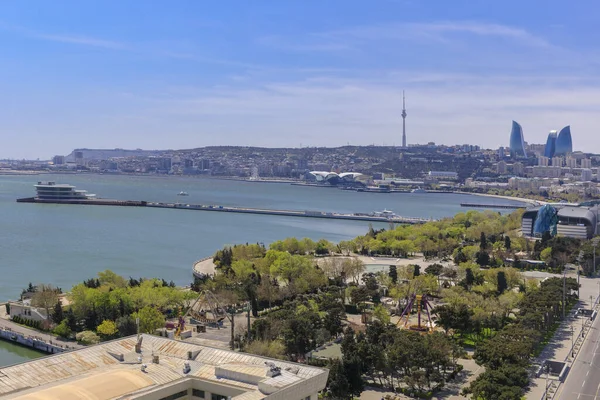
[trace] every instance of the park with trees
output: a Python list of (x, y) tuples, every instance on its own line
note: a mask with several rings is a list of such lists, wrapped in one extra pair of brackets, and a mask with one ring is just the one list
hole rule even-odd
[[(268, 249), (260, 244), (237, 245), (220, 250), (214, 255), (217, 275), (194, 281), (194, 288), (226, 293), (234, 301), (249, 301), (255, 317), (249, 337), (239, 338), (243, 351), (298, 361), (324, 363), (309, 357), (314, 350), (333, 340), (341, 342), (341, 357), (329, 360), (326, 364), (331, 369), (328, 395), (333, 398), (350, 398), (359, 394), (365, 384), (417, 396), (426, 396), (443, 389), (448, 381), (456, 378), (460, 371), (459, 357), (473, 357), (485, 370), (463, 393), (481, 399), (520, 399), (528, 387), (528, 364), (553, 334), (562, 316), (562, 278), (550, 279), (542, 283), (524, 276), (522, 270), (533, 268), (521, 260), (532, 259), (544, 262), (535, 266), (553, 272), (561, 272), (569, 262), (592, 260), (592, 248), (587, 242), (574, 239), (545, 237), (535, 242), (528, 241), (519, 234), (522, 210), (507, 214), (468, 211), (449, 218), (420, 225), (391, 227), (379, 230), (371, 228), (365, 235), (335, 244), (322, 240), (288, 238), (271, 244)], [(398, 326), (397, 320), (410, 295), (426, 295), (433, 300), (435, 328), (431, 334), (423, 335)], [(400, 258), (387, 272), (369, 272), (359, 256)], [(571, 308), (576, 301), (576, 281), (567, 279), (570, 294), (564, 307)], [(366, 325), (357, 327), (351, 315), (368, 311), (372, 317)], [(392, 299), (391, 303), (382, 304), (382, 298)]]
[[(542, 281), (525, 277), (521, 271), (532, 267), (525, 260), (544, 261), (534, 265), (552, 272), (560, 272), (571, 262), (581, 263), (584, 273), (591, 273), (594, 247), (587, 241), (549, 236), (531, 242), (520, 236), (521, 210), (508, 214), (468, 211), (446, 219), (409, 226), (392, 226), (388, 229), (369, 229), (366, 234), (337, 244), (322, 240), (289, 238), (274, 242), (268, 248), (262, 244), (241, 244), (222, 248), (212, 256), (217, 273), (196, 278), (188, 290), (159, 279), (127, 279), (108, 271), (74, 286), (66, 296), (69, 304), (60, 304), (58, 289), (42, 286), (33, 289), (36, 306), (47, 310), (57, 335), (88, 344), (136, 333), (136, 317), (141, 332), (153, 332), (164, 325), (166, 319), (182, 315), (201, 291), (210, 291), (227, 308), (246, 303), (253, 318), (248, 332), (236, 332), (233, 342), (239, 350), (269, 357), (316, 364), (330, 368), (326, 397), (347, 400), (359, 395), (365, 386), (374, 386), (418, 398), (426, 398), (442, 390), (451, 382), (461, 379), (462, 359), (473, 358), (484, 370), (462, 392), (476, 399), (520, 399), (528, 387), (530, 361), (551, 338), (563, 316), (562, 310), (571, 308), (577, 301), (577, 281), (567, 278), (568, 295), (563, 305), (561, 277)], [(418, 333), (400, 322), (400, 315), (416, 295), (428, 297), (433, 323)], [(364, 257), (393, 257), (396, 261), (384, 271), (368, 270)], [(337, 342), (339, 355), (328, 359), (315, 357), (316, 351)]]
[(99, 273), (97, 278), (92, 278), (76, 285), (64, 296), (60, 296), (60, 290), (47, 285), (30, 286), (23, 292), (31, 297), (32, 306), (44, 309), (48, 318), (45, 324), (39, 324), (35, 328), (50, 330), (56, 335), (65, 339), (75, 339), (82, 344), (94, 344), (100, 341), (131, 335), (137, 332), (136, 318), (139, 319), (139, 332), (154, 333), (157, 328), (164, 327), (166, 318), (176, 316), (189, 306), (189, 302), (198, 296), (195, 292), (176, 287), (173, 282), (168, 283), (161, 279), (127, 279), (108, 270)]

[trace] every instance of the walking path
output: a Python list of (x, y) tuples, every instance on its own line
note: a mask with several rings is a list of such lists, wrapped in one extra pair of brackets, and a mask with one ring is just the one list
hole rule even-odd
[[(544, 360), (566, 362), (569, 367), (569, 372), (565, 378), (569, 380), (569, 374), (573, 373), (573, 365), (582, 354), (581, 350), (587, 340), (589, 332), (594, 331), (591, 327), (592, 322), (588, 317), (575, 315), (577, 308), (591, 309), (590, 308), (598, 309), (598, 279), (581, 278), (580, 300), (567, 317), (560, 325), (552, 339), (545, 347), (542, 353), (532, 362), (533, 368), (537, 371), (542, 364)], [(562, 392), (565, 384), (560, 382), (557, 377), (549, 376), (548, 380), (545, 373), (538, 377), (532, 376), (529, 392), (525, 395), (527, 399), (537, 400), (558, 398), (557, 394)]]
[(15, 323), (11, 321), (9, 316), (6, 312), (3, 306), (0, 309), (0, 329), (7, 330), (22, 335), (26, 338), (30, 337), (65, 349), (79, 349), (85, 347), (73, 341), (67, 341), (50, 334), (41, 332)]
[(204, 275), (213, 276), (215, 275), (216, 266), (213, 261), (213, 256), (207, 257), (202, 259), (195, 262), (193, 268), (193, 275), (199, 277)]

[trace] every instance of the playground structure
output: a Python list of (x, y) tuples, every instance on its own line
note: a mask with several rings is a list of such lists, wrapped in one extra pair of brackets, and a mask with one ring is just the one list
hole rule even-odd
[[(434, 325), (431, 316), (431, 312), (432, 308), (428, 300), (426, 295), (421, 295), (413, 294), (410, 298), (399, 319), (397, 326), (403, 325), (403, 327), (413, 331), (430, 333), (433, 332)], [(417, 324), (409, 325), (411, 313), (413, 310), (416, 304)], [(422, 325), (422, 315), (425, 311), (427, 319), (426, 325)]]

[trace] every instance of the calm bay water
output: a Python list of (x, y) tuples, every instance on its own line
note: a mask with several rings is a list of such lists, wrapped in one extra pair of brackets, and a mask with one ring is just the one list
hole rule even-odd
[[(304, 187), (285, 184), (190, 178), (102, 175), (40, 175), (36, 176), (0, 176), (0, 301), (17, 298), (27, 283), (49, 283), (67, 290), (75, 283), (94, 276), (100, 271), (110, 269), (127, 277), (159, 277), (183, 285), (192, 281), (191, 267), (195, 260), (211, 255), (224, 245), (251, 242), (269, 243), (290, 236), (337, 241), (349, 239), (367, 232), (368, 222), (362, 222), (161, 209), (67, 205), (24, 204), (14, 202), (17, 198), (34, 196), (34, 183), (41, 179), (72, 184), (104, 198), (272, 208), (277, 209), (330, 211), (347, 213), (392, 210), (402, 216), (441, 218), (466, 210), (460, 207), (461, 202), (493, 202), (497, 204), (511, 204), (516, 202), (506, 200), (478, 198), (464, 195), (415, 193), (403, 194), (358, 193), (328, 188)], [(12, 344), (0, 343), (0, 366), (18, 362), (23, 352), (14, 351)], [(189, 197), (176, 196), (181, 191), (189, 192)], [(377, 229), (387, 224), (374, 224)]]
[(44, 356), (44, 354), (28, 348), (26, 347), (3, 341), (0, 341), (0, 367), (20, 363), (27, 360)]

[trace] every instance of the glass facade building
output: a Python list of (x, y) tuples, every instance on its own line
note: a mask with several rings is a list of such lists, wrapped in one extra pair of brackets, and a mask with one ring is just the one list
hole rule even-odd
[(554, 157), (556, 149), (557, 131), (550, 131), (549, 135), (548, 136), (545, 148), (544, 156), (550, 158)]
[(510, 149), (511, 157), (526, 157), (526, 153), (524, 141), (523, 132), (521, 125), (514, 121), (512, 123), (512, 128), (510, 138)]
[(570, 126), (567, 126), (561, 129), (556, 140), (555, 155), (558, 156), (564, 156), (568, 154), (572, 153), (572, 139), (571, 135)]

